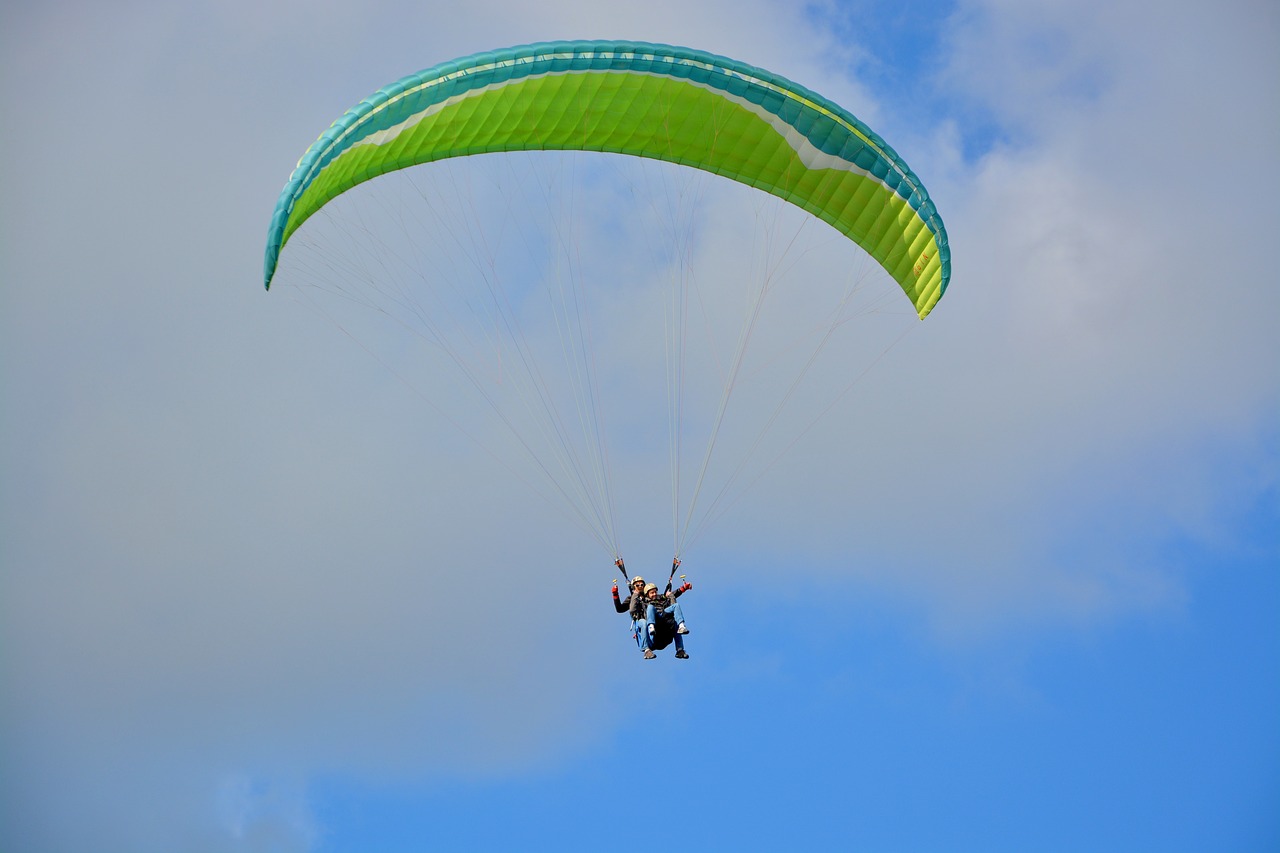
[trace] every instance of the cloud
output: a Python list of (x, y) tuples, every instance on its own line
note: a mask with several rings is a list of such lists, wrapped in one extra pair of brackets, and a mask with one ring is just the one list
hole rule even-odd
[[(917, 480), (927, 482), (945, 516), (936, 532), (917, 531), (914, 562), (923, 587), (942, 577), (940, 597), (950, 600), (959, 585), (980, 592), (969, 625), (1002, 618), (997, 611), (1028, 608), (1040, 618), (1078, 620), (1180, 601), (1178, 570), (1162, 557), (1169, 539), (1194, 529), (1223, 531), (1242, 491), (1258, 502), (1274, 487), (1274, 434), (1280, 359), (1268, 326), (1280, 309), (1275, 289), (1262, 287), (1251, 251), (1276, 224), (1269, 203), (1280, 179), (1269, 146), (1277, 134), (1243, 104), (1277, 103), (1276, 76), (1247, 70), (1274, 64), (1259, 33), (1275, 32), (1275, 15), (1237, 4), (1215, 14), (1186, 8), (1150, 23), (1139, 4), (1018, 6), (970, 3), (957, 14), (945, 81), (999, 118), (1010, 131), (977, 161), (953, 170), (932, 186), (951, 231), (957, 277), (931, 328), (911, 343), (938, 368), (906, 410), (938, 429), (932, 443), (920, 435)], [(1192, 464), (1210, 445), (1217, 460), (1254, 458), (1266, 473), (1239, 479), (1237, 465)], [(1250, 176), (1247, 190), (1211, 166), (1217, 151)], [(1126, 36), (1142, 29), (1141, 48)], [(1221, 64), (1204, 58), (1230, 52)]]

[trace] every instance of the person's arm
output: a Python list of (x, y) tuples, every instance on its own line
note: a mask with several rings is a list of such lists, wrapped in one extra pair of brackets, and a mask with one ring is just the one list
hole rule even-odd
[(692, 589), (692, 584), (686, 581), (683, 585), (673, 590), (673, 596), (677, 598), (686, 592)]
[[(630, 594), (625, 601), (619, 599), (619, 589), (616, 579), (611, 590), (616, 612), (621, 613), (629, 611)], [(625, 581), (625, 566), (621, 557), (615, 558), (615, 565), (623, 574)]]

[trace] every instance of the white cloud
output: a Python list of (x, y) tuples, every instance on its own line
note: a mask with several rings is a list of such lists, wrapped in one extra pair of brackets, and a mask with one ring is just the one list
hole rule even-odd
[[(982, 103), (1013, 132), (977, 163), (931, 183), (950, 228), (956, 263), (953, 290), (916, 340), (923, 361), (937, 358), (936, 380), (907, 409), (942, 433), (916, 475), (936, 490), (946, 513), (937, 540), (916, 548), (921, 565), (960, 564), (934, 606), (946, 617), (956, 584), (981, 591), (970, 622), (1005, 619), (1006, 608), (1073, 620), (1179, 600), (1177, 567), (1159, 564), (1163, 545), (1190, 530), (1223, 530), (1243, 488), (1256, 501), (1274, 486), (1274, 454), (1265, 449), (1280, 390), (1280, 349), (1268, 329), (1280, 314), (1280, 296), (1262, 281), (1254, 252), (1276, 225), (1277, 131), (1245, 104), (1277, 104), (1276, 60), (1266, 45), (1276, 29), (1274, 11), (1237, 5), (1213, 10), (1185, 7), (1148, 21), (1143, 4), (971, 5), (958, 16), (946, 78), (969, 101)], [(1241, 479), (1231, 465), (1194, 464), (1208, 444), (1220, 460), (1254, 458), (1269, 472)], [(924, 588), (950, 570), (919, 568)]]

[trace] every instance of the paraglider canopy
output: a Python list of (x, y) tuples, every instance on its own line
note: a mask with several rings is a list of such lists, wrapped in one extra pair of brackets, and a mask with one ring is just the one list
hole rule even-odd
[(278, 201), (267, 238), (264, 278), (269, 289), (283, 247), (299, 226), (332, 199), (356, 185), (387, 172), (442, 159), (489, 152), (524, 150), (575, 150), (613, 152), (670, 161), (728, 177), (780, 197), (823, 220), (864, 248), (904, 290), (922, 319), (944, 294), (950, 275), (950, 252), (944, 226), (920, 180), (882, 139), (842, 107), (782, 77), (735, 60), (685, 48), (626, 41), (567, 41), (534, 44), (479, 54), (438, 65), (383, 88), (338, 119), (305, 153)]

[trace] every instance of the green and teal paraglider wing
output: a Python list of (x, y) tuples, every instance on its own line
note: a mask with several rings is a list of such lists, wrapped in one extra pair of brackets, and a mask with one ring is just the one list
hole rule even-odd
[(683, 48), (614, 40), (543, 43), (478, 54), (425, 70), (378, 91), (342, 116), (308, 149), (279, 198), (270, 228), (265, 259), (265, 283), (269, 288), (282, 248), (301, 224), (333, 198), (363, 182), (395, 170), (452, 157), (515, 150), (583, 150), (620, 153), (669, 161), (715, 173), (776, 195), (818, 217), (864, 248), (903, 289), (923, 319), (945, 292), (950, 276), (950, 255), (945, 228), (920, 180), (882, 139), (845, 109), (777, 75), (727, 58)]

